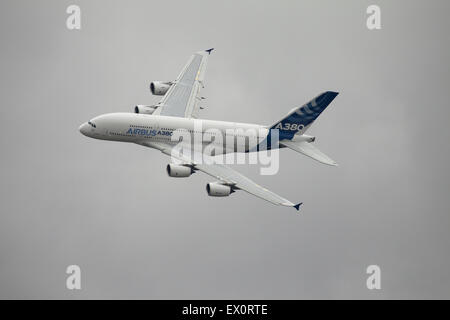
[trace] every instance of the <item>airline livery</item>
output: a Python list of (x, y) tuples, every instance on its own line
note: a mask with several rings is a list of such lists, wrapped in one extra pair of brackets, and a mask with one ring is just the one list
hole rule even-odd
[(98, 116), (80, 126), (79, 131), (85, 136), (102, 140), (129, 142), (156, 149), (171, 157), (171, 163), (167, 165), (167, 172), (170, 177), (188, 177), (196, 171), (202, 171), (217, 180), (206, 185), (207, 195), (220, 197), (228, 196), (239, 189), (277, 205), (289, 206), (298, 209), (302, 203), (293, 203), (261, 186), (224, 164), (214, 160), (217, 156), (241, 152), (252, 153), (281, 148), (289, 148), (324, 164), (336, 166), (335, 162), (316, 148), (313, 144), (315, 137), (304, 134), (315, 120), (339, 93), (328, 91), (323, 93), (304, 105), (293, 109), (282, 119), (270, 126), (242, 123), (198, 119), (200, 103), (204, 98), (198, 94), (203, 85), (208, 57), (213, 49), (194, 53), (175, 81), (165, 82), (156, 80), (150, 84), (151, 94), (163, 96), (160, 102), (153, 106), (137, 105), (134, 109), (134, 113), (111, 113)]

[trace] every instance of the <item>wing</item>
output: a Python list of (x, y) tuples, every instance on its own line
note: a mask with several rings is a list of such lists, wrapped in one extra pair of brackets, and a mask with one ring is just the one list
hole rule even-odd
[[(295, 204), (265, 188), (257, 184), (245, 176), (225, 165), (221, 164), (196, 164), (192, 159), (172, 151), (173, 147), (164, 143), (154, 142), (146, 142), (142, 142), (143, 145), (160, 150), (163, 153), (169, 156), (174, 157), (186, 164), (191, 165), (193, 169), (201, 171), (219, 180), (222, 184), (230, 186), (233, 189), (243, 190), (253, 195), (276, 205), (282, 205), (296, 208), (298, 211), (301, 203)], [(212, 158), (204, 154), (200, 154), (203, 158), (207, 157)], [(195, 159), (195, 156), (192, 152), (192, 158)]]
[(197, 118), (199, 109), (199, 102), (202, 98), (199, 95), (200, 88), (203, 87), (203, 83), (208, 57), (213, 49), (198, 52), (191, 56), (189, 60), (177, 78), (173, 83), (163, 98), (158, 104), (158, 107), (154, 114), (160, 115), (193, 118)]
[(287, 147), (295, 151), (303, 154), (321, 163), (333, 166), (337, 166), (337, 163), (318, 149), (311, 143), (304, 141), (298, 142), (287, 140), (280, 141), (280, 145)]

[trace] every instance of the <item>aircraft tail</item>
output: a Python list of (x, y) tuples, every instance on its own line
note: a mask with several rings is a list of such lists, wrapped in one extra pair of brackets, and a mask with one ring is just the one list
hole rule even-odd
[(339, 94), (336, 92), (328, 91), (321, 94), (306, 104), (301, 107), (297, 107), (293, 109), (281, 120), (272, 125), (269, 129), (279, 129), (279, 140), (292, 140), (295, 134), (304, 134), (315, 120), (335, 98)]

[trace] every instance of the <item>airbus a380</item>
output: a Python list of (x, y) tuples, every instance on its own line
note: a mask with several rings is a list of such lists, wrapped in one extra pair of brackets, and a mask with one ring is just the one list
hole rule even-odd
[[(203, 86), (207, 61), (212, 49), (193, 54), (175, 81), (167, 82), (155, 81), (150, 84), (151, 94), (163, 96), (160, 102), (151, 106), (138, 105), (134, 109), (134, 113), (111, 113), (98, 116), (80, 126), (79, 131), (84, 135), (95, 139), (136, 143), (140, 145), (156, 149), (178, 161), (167, 164), (167, 172), (170, 177), (187, 177), (197, 171), (202, 171), (217, 180), (207, 184), (206, 189), (209, 196), (228, 196), (236, 190), (242, 190), (277, 205), (294, 207), (297, 211), (302, 203), (294, 203), (276, 194), (257, 184), (228, 166), (211, 161), (207, 164), (196, 160), (195, 151), (187, 155), (173, 152), (180, 140), (173, 141), (173, 133), (180, 129), (194, 134), (200, 126), (202, 134), (217, 132), (225, 137), (230, 132), (240, 132), (244, 139), (237, 139), (230, 146), (225, 144), (216, 145), (215, 154), (209, 156), (239, 152), (257, 152), (261, 150), (277, 148), (288, 148), (328, 165), (337, 165), (334, 161), (313, 146), (315, 138), (304, 133), (339, 93), (328, 91), (323, 93), (304, 105), (293, 109), (282, 119), (270, 126), (242, 123), (198, 119), (201, 99), (200, 90)], [(255, 131), (259, 141), (263, 138), (266, 148), (259, 146), (251, 147), (248, 141), (255, 138)], [(277, 137), (275, 147), (272, 140), (273, 132), (277, 132)], [(203, 159), (209, 155), (202, 155)], [(199, 141), (204, 146), (205, 142)]]

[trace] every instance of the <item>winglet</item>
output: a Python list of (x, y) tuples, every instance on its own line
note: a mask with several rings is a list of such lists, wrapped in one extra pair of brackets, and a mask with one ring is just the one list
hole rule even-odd
[(215, 48), (211, 48), (204, 51), (207, 52), (208, 52), (209, 56), (211, 53), (214, 49)]
[(300, 207), (300, 206), (304, 203), (299, 203), (293, 206), (298, 212)]

